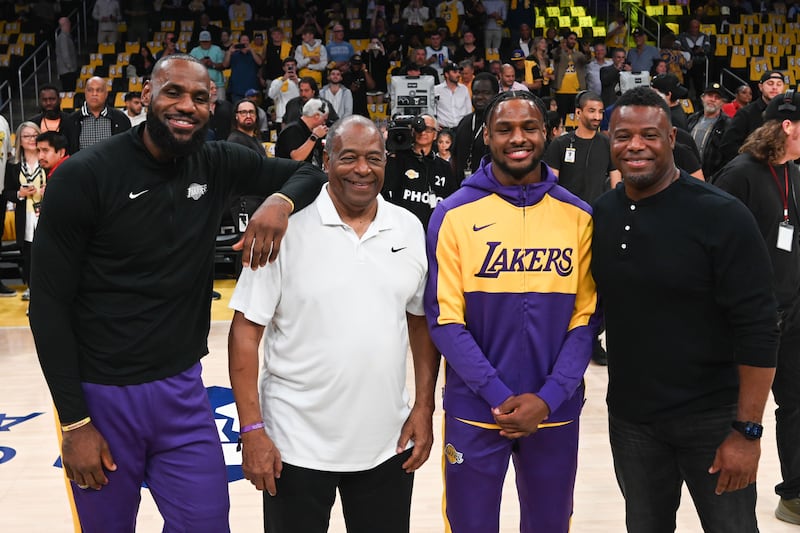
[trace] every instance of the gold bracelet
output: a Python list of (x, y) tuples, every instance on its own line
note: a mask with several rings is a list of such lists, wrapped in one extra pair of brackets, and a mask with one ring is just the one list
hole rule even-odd
[(290, 204), (292, 212), (294, 212), (295, 208), (294, 202), (287, 196), (286, 195), (279, 192), (277, 192), (272, 194), (272, 196), (275, 196), (280, 198), (284, 200)]
[(61, 426), (62, 432), (67, 432), (78, 429), (90, 423), (91, 423), (91, 418), (87, 416), (83, 419), (73, 423)]

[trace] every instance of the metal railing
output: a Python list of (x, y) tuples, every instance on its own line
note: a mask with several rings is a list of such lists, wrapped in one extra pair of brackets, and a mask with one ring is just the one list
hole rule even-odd
[(628, 25), (628, 31), (631, 33), (634, 19), (638, 23), (637, 27), (642, 29), (647, 35), (656, 41), (656, 47), (658, 47), (661, 39), (662, 24), (659, 20), (647, 14), (645, 10), (639, 5), (626, 2), (623, 6), (627, 13)]
[[(732, 95), (736, 95), (736, 89), (743, 85), (750, 85), (749, 82), (740, 77), (730, 70), (726, 68), (722, 68), (720, 71), (719, 80), (720, 85), (728, 92)], [(737, 84), (732, 91), (726, 84), (726, 81), (733, 81)]]
[(0, 114), (4, 113), (7, 108), (8, 112), (8, 122), (10, 126), (14, 124), (14, 113), (12, 91), (12, 87), (9, 81), (5, 81), (0, 84)]
[(45, 68), (48, 82), (52, 82), (52, 60), (50, 43), (45, 42), (35, 49), (33, 53), (24, 61), (20, 65), (18, 71), (18, 83), (20, 107), (20, 113), (22, 117), (26, 117), (25, 108), (25, 86), (32, 82), (34, 89), (33, 94), (38, 96), (39, 86), (39, 71)]

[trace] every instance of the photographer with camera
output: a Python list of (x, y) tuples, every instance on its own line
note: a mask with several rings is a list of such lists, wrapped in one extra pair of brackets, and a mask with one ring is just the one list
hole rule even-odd
[(349, 68), (343, 75), (343, 79), (342, 83), (351, 91), (353, 98), (353, 112), (370, 119), (367, 102), (367, 92), (375, 90), (376, 84), (372, 75), (367, 68), (362, 58), (361, 54), (356, 54), (350, 59)]
[(283, 61), (283, 67), (284, 75), (272, 80), (268, 92), (268, 96), (273, 100), (275, 107), (275, 121), (278, 125), (279, 131), (284, 118), (288, 102), (300, 95), (299, 88), (299, 79), (296, 72), (297, 68), (297, 62), (293, 56), (288, 56)]
[(323, 140), (328, 132), (328, 124), (330, 105), (322, 100), (312, 97), (303, 107), (302, 116), (296, 121), (285, 125), (279, 134), (275, 148), (275, 155), (278, 157), (311, 163), (318, 168), (322, 168)]
[(430, 115), (424, 114), (411, 118), (395, 118), (388, 132), (387, 147), (389, 154), (386, 165), (384, 188), (381, 193), (388, 201), (411, 211), (422, 223), (425, 229), (435, 206), (459, 187), (449, 162), (434, 157), (432, 149), (438, 130), (436, 119)]

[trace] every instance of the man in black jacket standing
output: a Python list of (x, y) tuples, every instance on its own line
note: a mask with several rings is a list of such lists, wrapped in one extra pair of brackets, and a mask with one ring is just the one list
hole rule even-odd
[(687, 120), (688, 129), (694, 140), (700, 152), (703, 175), (706, 181), (712, 181), (712, 176), (727, 162), (722, 158), (721, 145), (724, 133), (730, 122), (730, 118), (721, 110), (724, 102), (722, 98), (722, 89), (719, 83), (712, 83), (703, 91), (701, 98), (703, 109), (691, 115)]
[(238, 247), (243, 248), (243, 265), (256, 268), (275, 258), (291, 212), (312, 202), (326, 178), (321, 172), (303, 163), (262, 157), (234, 143), (205, 142), (210, 112), (209, 77), (206, 68), (192, 56), (176, 54), (158, 62), (141, 95), (148, 106), (147, 123), (70, 157), (54, 173), (43, 206), (33, 250), (30, 321), (40, 362), (57, 410), (63, 435), (62, 456), (83, 532), (134, 531), (141, 484), (146, 481), (166, 522), (163, 529), (214, 533), (228, 531), (228, 493), (221, 444), (201, 376), (200, 360), (207, 352), (215, 237), (231, 194), (270, 195), (254, 215)]
[(742, 147), (739, 155), (722, 169), (715, 184), (740, 199), (755, 216), (771, 258), (781, 321), (781, 333), (776, 372), (772, 388), (776, 404), (776, 437), (781, 468), (782, 481), (775, 489), (780, 498), (775, 514), (778, 519), (800, 525), (800, 389), (797, 384), (800, 377), (800, 245), (798, 239), (800, 220), (797, 199), (800, 188), (800, 173), (793, 161), (800, 157), (800, 96), (793, 90), (773, 98), (764, 111), (764, 124), (753, 132)]
[(72, 156), (79, 151), (101, 141), (130, 129), (131, 125), (130, 121), (123, 112), (107, 105), (108, 87), (105, 79), (96, 76), (87, 80), (85, 90), (86, 101), (83, 106), (72, 113), (62, 122), (61, 131), (67, 138), (69, 147), (69, 152)]

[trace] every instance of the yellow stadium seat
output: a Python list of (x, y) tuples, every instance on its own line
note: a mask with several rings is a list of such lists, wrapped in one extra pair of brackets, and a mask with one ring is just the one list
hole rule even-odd
[(90, 60), (89, 65), (93, 66), (98, 66), (103, 64), (103, 55), (100, 53), (93, 53), (91, 54), (90, 55)]
[(182, 20), (180, 23), (180, 31), (183, 32), (193, 32), (194, 28), (194, 21), (192, 20)]
[(102, 43), (98, 45), (97, 53), (102, 54), (116, 54), (116, 48), (115, 44), (109, 43)]
[(127, 93), (117, 92), (115, 95), (114, 103), (114, 107), (121, 108), (125, 107), (125, 103), (124, 98)]
[(681, 106), (683, 110), (686, 114), (687, 116), (692, 114), (695, 112), (693, 104), (691, 100), (687, 99), (682, 99), (680, 100), (679, 101)]
[(176, 25), (174, 20), (162, 20), (160, 23), (160, 27), (161, 31), (166, 32), (174, 32), (175, 30)]
[(34, 45), (35, 43), (35, 33), (18, 33), (17, 43), (21, 44)]
[(7, 51), (10, 55), (21, 56), (25, 56), (25, 45), (17, 43), (15, 44), (10, 44)]
[(10, 65), (10, 61), (11, 55), (9, 54), (4, 54), (0, 55), (0, 67), (9, 67)]
[(5, 24), (4, 32), (8, 34), (15, 34), (20, 33), (21, 29), (20, 21), (9, 22)]
[(125, 53), (130, 54), (136, 53), (138, 52), (140, 48), (140, 44), (137, 42), (126, 42), (125, 45)]
[(87, 79), (93, 76), (95, 67), (94, 65), (85, 65), (81, 67), (80, 75), (80, 79)]
[(132, 91), (140, 92), (142, 91), (143, 83), (143, 77), (132, 77), (134, 78), (129, 78), (128, 83), (128, 92), (134, 92)]
[(353, 47), (356, 52), (360, 52), (366, 50), (367, 46), (369, 45), (370, 41), (369, 39), (350, 39), (349, 42)]
[(346, 18), (349, 20), (360, 18), (360, 11), (358, 7), (347, 7), (346, 12)]
[(109, 66), (108, 74), (109, 78), (120, 78), (124, 76), (126, 68), (125, 65), (119, 64), (114, 64)]
[(668, 16), (680, 16), (686, 13), (686, 7), (682, 5), (667, 5), (666, 7)]

